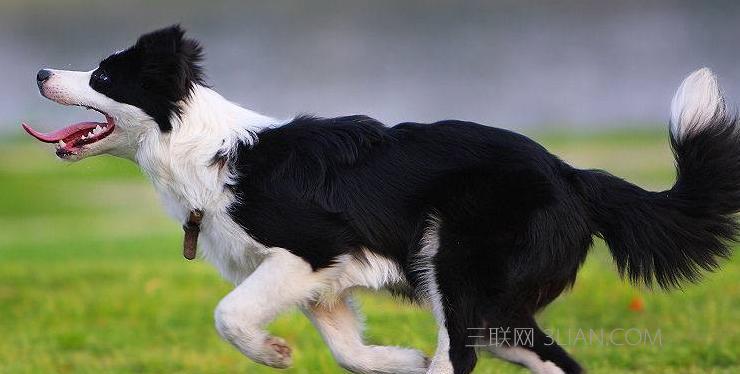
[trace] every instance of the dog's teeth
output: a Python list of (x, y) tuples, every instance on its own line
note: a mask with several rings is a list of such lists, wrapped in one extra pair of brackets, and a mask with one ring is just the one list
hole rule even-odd
[(102, 131), (102, 129), (98, 124), (93, 131), (93, 133), (97, 134), (98, 133)]
[(64, 148), (66, 145), (64, 141), (62, 140), (61, 139), (58, 143), (59, 147)]
[(87, 137), (88, 136), (84, 135), (80, 138), (84, 140), (85, 139), (87, 139)]
[(91, 130), (88, 134), (88, 138), (90, 138), (94, 136), (93, 130), (92, 132)]

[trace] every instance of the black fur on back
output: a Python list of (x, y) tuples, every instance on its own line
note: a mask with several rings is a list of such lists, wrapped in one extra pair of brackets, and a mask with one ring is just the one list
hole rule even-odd
[(197, 41), (183, 37), (185, 32), (178, 24), (140, 36), (134, 46), (105, 58), (91, 76), (90, 87), (119, 102), (130, 104), (141, 109), (155, 120), (163, 133), (171, 130), (170, 116), (182, 114), (178, 103), (189, 97), (195, 84), (204, 85), (203, 69), (200, 64), (203, 58), (202, 48)]
[(233, 218), (258, 240), (268, 245), (281, 247), (294, 251), (317, 268), (327, 266), (339, 255), (364, 247), (408, 265), (409, 256), (417, 250), (421, 233), (431, 212), (449, 215), (451, 224), (463, 231), (488, 236), (500, 242), (508, 242), (518, 235), (525, 235), (530, 216), (543, 207), (555, 203), (552, 179), (561, 163), (526, 137), (507, 131), (461, 121), (445, 121), (432, 124), (405, 123), (389, 128), (368, 117), (356, 116), (327, 119), (303, 116), (286, 125), (259, 133), (259, 143), (252, 148), (243, 146), (232, 166), (241, 177), (231, 188), (239, 196), (239, 203), (231, 208)]

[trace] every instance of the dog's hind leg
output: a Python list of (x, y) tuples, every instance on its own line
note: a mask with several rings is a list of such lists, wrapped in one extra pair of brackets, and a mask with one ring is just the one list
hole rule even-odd
[(579, 374), (584, 372), (580, 365), (561, 347), (556, 343), (554, 339), (545, 334), (538, 326), (533, 317), (527, 317), (514, 328), (520, 329), (521, 338), (513, 342), (517, 345), (501, 345), (491, 344), (487, 348), (491, 353), (503, 359), (527, 367), (533, 374)]
[(457, 287), (460, 283), (448, 272), (437, 272), (436, 277), (437, 282), (433, 287), (429, 298), (438, 326), (438, 336), (437, 349), (430, 365), (429, 374), (470, 374), (477, 364), (477, 356), (474, 344), (470, 344), (470, 327), (480, 325), (475, 322), (473, 311), (471, 309), (472, 304), (456, 291), (460, 291)]
[(333, 303), (313, 303), (303, 310), (317, 328), (340, 366), (354, 373), (369, 373), (378, 374), (385, 373), (416, 374), (425, 373), (429, 362), (420, 351), (400, 347), (367, 345), (362, 341), (363, 325), (359, 312), (354, 306), (350, 296), (345, 297)]
[(497, 347), (491, 347), (490, 350), (493, 354), (502, 359), (525, 367), (530, 370), (533, 374), (565, 374), (564, 371), (551, 361), (544, 361), (534, 352), (530, 348), (517, 346), (499, 346)]
[(254, 361), (277, 368), (285, 368), (291, 365), (291, 349), (283, 339), (271, 336), (264, 330), (265, 326), (281, 312), (293, 306), (307, 303), (325, 288), (334, 275), (334, 269), (330, 268), (314, 271), (308, 262), (284, 249), (275, 249), (257, 268), (251, 275), (221, 300), (215, 311), (215, 324), (220, 335)]
[(464, 290), (457, 286), (465, 283), (458, 282), (459, 277), (464, 277), (468, 275), (458, 272), (454, 268), (438, 267), (438, 257), (444, 244), (440, 239), (441, 220), (432, 216), (421, 241), (421, 247), (414, 264), (415, 270), (419, 275), (419, 293), (429, 302), (438, 325), (438, 338), (436, 351), (429, 368), (427, 374), (468, 374), (475, 368), (477, 357), (474, 347), (467, 345), (468, 327), (473, 326), (470, 322), (471, 311), (467, 307), (471, 304), (463, 302), (463, 298), (459, 297)]

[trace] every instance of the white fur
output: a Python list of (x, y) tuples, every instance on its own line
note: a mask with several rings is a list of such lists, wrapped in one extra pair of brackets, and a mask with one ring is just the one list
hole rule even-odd
[(274, 367), (283, 368), (290, 366), (291, 360), (290, 349), (282, 339), (270, 336), (263, 328), (280, 313), (291, 307), (302, 303), (321, 290), (332, 276), (332, 268), (314, 272), (308, 263), (284, 249), (271, 249), (270, 253), (252, 274), (221, 300), (215, 311), (216, 328), (221, 336), (238, 348), (241, 352), (255, 361)]
[(674, 96), (671, 105), (671, 130), (674, 137), (679, 141), (690, 135), (699, 131), (712, 123), (712, 119), (724, 114), (725, 103), (716, 77), (709, 68), (703, 68), (694, 72), (684, 79)]
[(439, 230), (441, 223), (440, 219), (432, 214), (428, 220), (428, 225), (422, 238), (421, 243), (421, 248), (414, 261), (414, 270), (419, 272), (420, 283), (419, 287), (422, 293), (421, 297), (426, 299), (431, 306), (434, 315), (438, 326), (438, 338), (436, 350), (428, 371), (429, 374), (452, 374), (454, 370), (449, 357), (449, 336), (446, 327), (446, 322), (442, 300), (436, 278), (436, 272), (434, 264), (434, 258), (436, 257), (439, 247)]
[[(420, 373), (426, 370), (426, 361), (419, 351), (394, 347), (367, 346), (362, 342), (360, 322), (346, 300), (340, 299), (338, 293), (342, 292), (340, 278), (350, 279), (352, 275), (347, 275), (347, 268), (357, 266), (347, 259), (341, 260), (335, 265), (315, 272), (307, 262), (284, 249), (268, 248), (264, 259), (250, 275), (221, 301), (215, 311), (216, 326), (220, 335), (253, 360), (270, 366), (282, 368), (290, 365), (291, 357), (285, 353), (291, 350), (281, 338), (269, 336), (263, 329), (275, 316), (293, 306), (303, 306), (326, 340), (340, 364), (359, 373)], [(379, 280), (370, 280), (373, 284)], [(353, 283), (350, 287), (359, 286)], [(332, 301), (326, 302), (329, 297)]]
[(401, 268), (396, 262), (374, 253), (368, 250), (363, 250), (359, 258), (350, 256), (342, 261), (343, 271), (334, 286), (334, 293), (339, 294), (345, 290), (354, 287), (362, 287), (374, 290), (380, 290), (390, 286), (398, 285), (402, 286), (406, 285), (406, 280)]
[(497, 356), (508, 361), (520, 364), (526, 367), (534, 374), (565, 374), (563, 370), (550, 361), (543, 361), (537, 354), (530, 350), (520, 347), (505, 347), (492, 347), (491, 352)]
[(426, 372), (428, 364), (422, 353), (416, 350), (404, 348), (366, 345), (363, 340), (363, 322), (350, 297), (346, 296), (331, 305), (321, 303), (313, 304), (306, 308), (305, 312), (317, 328), (340, 366), (355, 373), (381, 374), (392, 373), (421, 374)]
[(256, 143), (256, 132), (279, 122), (233, 104), (211, 89), (197, 86), (189, 100), (183, 104), (182, 116), (172, 116), (173, 129), (164, 134), (155, 126), (140, 135), (136, 161), (150, 178), (161, 198), (168, 213), (180, 222), (184, 223), (191, 209), (200, 209), (205, 212), (200, 233), (201, 255), (215, 265), (224, 277), (237, 284), (243, 281), (267, 253), (267, 249), (248, 235), (232, 220), (227, 211), (228, 207), (235, 202), (235, 196), (223, 187), (234, 178), (227, 167), (213, 165), (214, 156), (220, 152), (228, 156), (240, 141), (248, 145)]

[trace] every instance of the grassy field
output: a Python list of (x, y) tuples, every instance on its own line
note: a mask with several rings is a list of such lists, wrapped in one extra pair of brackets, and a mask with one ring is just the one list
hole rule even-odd
[[(131, 163), (107, 157), (91, 159), (75, 164), (61, 163), (45, 145), (23, 141), (0, 142), (0, 373), (222, 373), (226, 372), (267, 373), (275, 371), (253, 364), (215, 334), (211, 313), (217, 302), (231, 288), (209, 264), (181, 259), (181, 228), (164, 216), (149, 184)], [(669, 294), (631, 287), (620, 281), (602, 243), (598, 242), (572, 291), (559, 299), (539, 317), (542, 327), (559, 331), (561, 342), (593, 373), (740, 373), (740, 258), (736, 256), (718, 273), (708, 275), (703, 283)], [(668, 187), (673, 177), (672, 161), (665, 134), (631, 132), (585, 136), (547, 135), (536, 138), (574, 165), (604, 168), (650, 188)], [(387, 295), (362, 294), (360, 298), (369, 325), (368, 340), (373, 343), (414, 346), (433, 353), (436, 331), (430, 314), (413, 306), (399, 304)], [(294, 348), (294, 367), (286, 373), (342, 373), (308, 321), (296, 311), (283, 316), (270, 326), (274, 333), (287, 339)], [(660, 335), (659, 341), (620, 345), (579, 340), (576, 333), (590, 329), (608, 331), (633, 328)], [(475, 373), (523, 373), (522, 368), (483, 357)]]

